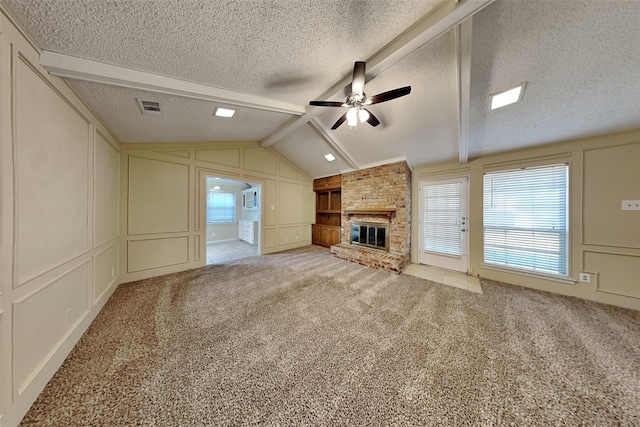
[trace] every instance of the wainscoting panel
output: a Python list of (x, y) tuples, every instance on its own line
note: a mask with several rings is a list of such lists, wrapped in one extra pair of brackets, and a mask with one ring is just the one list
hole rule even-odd
[[(302, 206), (301, 185), (282, 181), (278, 185), (278, 206)], [(301, 222), (301, 209), (280, 209), (278, 212), (278, 224), (283, 225), (295, 224)]]
[(32, 67), (23, 57), (18, 58), (16, 82), (16, 95), (21, 100), (17, 104), (15, 118), (16, 138), (14, 142), (15, 164), (15, 178), (17, 190), (16, 204), (17, 252), (16, 261), (18, 284), (22, 283), (89, 250), (89, 208), (90, 193), (89, 156), (90, 150), (88, 121), (51, 87)]
[(130, 273), (145, 270), (185, 263), (189, 263), (189, 238), (186, 236), (161, 238), (137, 240), (129, 240), (128, 245), (127, 272)]
[(276, 247), (277, 242), (276, 233), (276, 229), (272, 228), (268, 229), (264, 229), (263, 234), (263, 247), (266, 248), (271, 248)]
[(296, 243), (302, 240), (302, 231), (301, 226), (294, 226), (290, 227), (282, 227), (278, 229), (278, 244), (284, 246), (289, 244)]
[(113, 239), (118, 237), (118, 219), (117, 210), (119, 199), (119, 164), (120, 154), (112, 144), (108, 142), (100, 132), (96, 132), (96, 136), (94, 161), (95, 169), (94, 173), (95, 177), (95, 230), (94, 245), (99, 246)]
[(278, 161), (277, 157), (261, 148), (245, 148), (243, 152), (244, 154), (244, 169), (251, 171), (269, 174), (272, 175), (277, 175), (277, 167)]
[(203, 161), (208, 163), (238, 168), (240, 165), (240, 149), (197, 149), (195, 152), (195, 156), (196, 160)]
[(639, 198), (638, 187), (640, 180), (640, 169), (637, 164), (640, 157), (640, 141), (639, 143), (598, 148), (584, 151), (583, 234), (583, 244), (631, 248), (640, 249), (640, 211), (622, 211), (622, 200), (634, 200)]
[(302, 180), (302, 175), (299, 170), (293, 167), (287, 162), (279, 158), (278, 167), (278, 172), (281, 177), (293, 179), (298, 180)]
[(276, 204), (276, 187), (277, 189), (276, 181), (271, 179), (265, 179), (264, 190), (262, 194), (264, 207), (263, 206), (264, 220), (264, 226), (272, 226), (276, 225), (276, 211), (277, 213)]
[(94, 257), (94, 291), (93, 300), (94, 304), (101, 299), (101, 298), (115, 283), (119, 274), (118, 261), (119, 254), (118, 253), (118, 243), (116, 240), (112, 245), (108, 247)]
[(189, 159), (190, 157), (190, 150), (157, 150), (154, 152), (161, 154), (178, 157), (185, 159)]
[(640, 256), (590, 251), (583, 252), (583, 259), (584, 269), (586, 272), (597, 273), (596, 291), (610, 293), (629, 297), (640, 298), (640, 282), (637, 277), (640, 264)]
[(139, 157), (131, 155), (129, 159), (128, 204), (128, 231), (130, 235), (140, 235), (156, 233), (185, 232), (189, 231), (189, 166), (184, 164), (163, 161)]
[(315, 214), (315, 193), (312, 186), (303, 184), (302, 186), (303, 204), (303, 211), (302, 222), (311, 224), (316, 222)]
[(307, 241), (311, 244), (311, 224), (304, 224), (300, 227), (302, 227), (301, 241)]
[(13, 359), (14, 387), (17, 387), (17, 393), (21, 394), (48, 360), (57, 350), (59, 346), (82, 318), (89, 311), (88, 284), (90, 280), (90, 260), (69, 271), (35, 292), (13, 303)]

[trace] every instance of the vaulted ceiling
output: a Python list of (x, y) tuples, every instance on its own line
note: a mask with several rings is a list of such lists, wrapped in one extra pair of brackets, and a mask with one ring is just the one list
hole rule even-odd
[[(371, 0), (333, 1), (299, 0), (149, 1), (127, 0), (1, 0), (42, 52), (41, 63), (50, 73), (62, 76), (123, 143), (162, 142), (257, 141), (283, 155), (314, 178), (404, 158), (415, 168), (450, 160), (464, 163), (474, 157), (582, 137), (640, 128), (640, 48), (640, 1)], [(309, 107), (310, 100), (344, 101), (349, 94), (354, 61), (367, 61), (366, 94), (372, 95), (410, 84), (412, 94), (368, 107), (382, 123), (374, 128), (365, 123), (352, 130), (345, 124), (333, 131), (330, 126), (345, 112), (342, 108)], [(522, 102), (490, 111), (489, 95), (527, 82)], [(162, 116), (142, 115), (137, 99), (160, 102)], [(212, 116), (217, 106), (237, 109), (233, 119)], [(338, 158), (331, 163), (323, 158), (329, 151)]]

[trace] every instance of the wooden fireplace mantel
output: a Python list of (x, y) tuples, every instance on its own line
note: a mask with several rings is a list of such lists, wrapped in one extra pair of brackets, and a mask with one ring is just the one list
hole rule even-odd
[(387, 217), (390, 220), (396, 210), (395, 208), (362, 208), (358, 209), (346, 209), (345, 212), (348, 216), (357, 215), (378, 215)]

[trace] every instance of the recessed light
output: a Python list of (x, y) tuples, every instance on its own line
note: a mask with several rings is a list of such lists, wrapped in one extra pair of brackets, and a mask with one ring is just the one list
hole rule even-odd
[(511, 89), (505, 91), (490, 95), (490, 99), (491, 101), (490, 106), (491, 110), (492, 110), (508, 105), (518, 102), (522, 99), (522, 97), (526, 83), (526, 82)]
[(219, 107), (216, 107), (214, 114), (215, 116), (222, 117), (228, 117), (226, 118), (232, 117), (235, 113), (236, 110)]
[(324, 156), (327, 160), (331, 162), (332, 161), (334, 161), (336, 159), (335, 156), (334, 156), (330, 153)]

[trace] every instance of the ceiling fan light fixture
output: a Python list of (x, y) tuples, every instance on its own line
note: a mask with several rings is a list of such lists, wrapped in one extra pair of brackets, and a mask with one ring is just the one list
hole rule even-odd
[(360, 109), (358, 113), (360, 122), (363, 123), (367, 121), (369, 119), (370, 115), (368, 111), (363, 109)]
[(490, 106), (491, 110), (492, 110), (508, 105), (521, 101), (524, 90), (526, 82), (513, 88), (497, 93), (490, 95)]
[(357, 126), (358, 113), (356, 108), (350, 108), (347, 114), (346, 119), (347, 117), (348, 126), (353, 127)]

